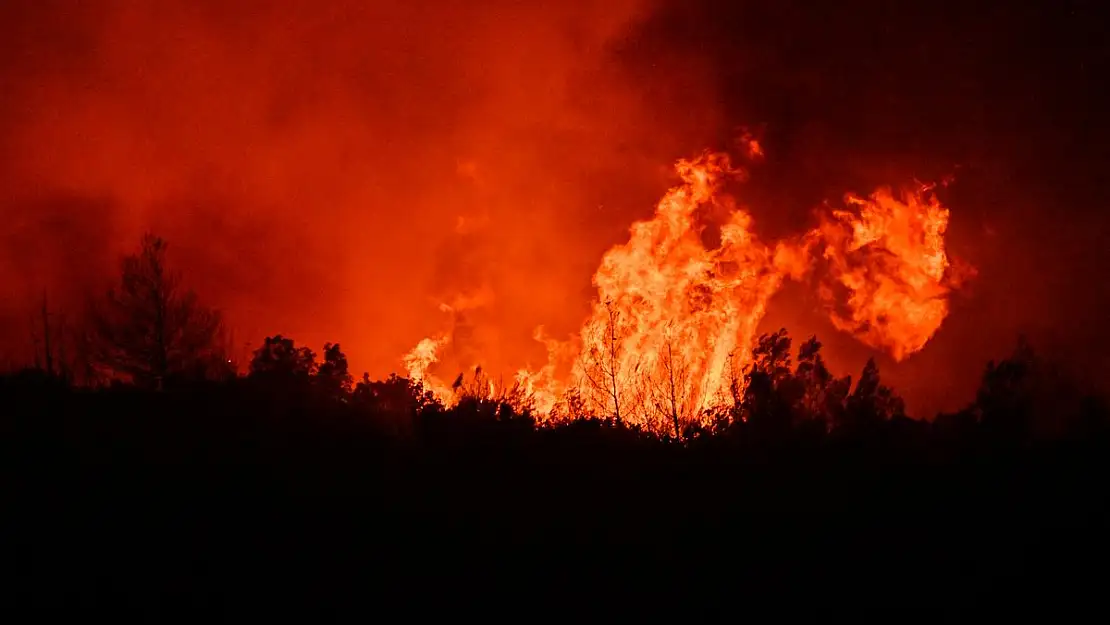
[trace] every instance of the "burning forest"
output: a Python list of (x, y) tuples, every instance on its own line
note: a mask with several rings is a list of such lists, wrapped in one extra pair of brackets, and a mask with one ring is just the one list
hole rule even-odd
[(0, 460), (5, 578), (0, 605), (19, 617), (124, 621), (746, 622), (995, 621), (1106, 613), (1100, 569), (1110, 556), (1110, 356), (1107, 152), (1107, 23), (1093, 3), (779, 0), (362, 0), (8, 0), (0, 3)]
[[(681, 182), (660, 200), (651, 219), (632, 224), (628, 241), (605, 252), (592, 282), (598, 291), (591, 312), (578, 333), (564, 341), (547, 336), (539, 326), (534, 337), (548, 349), (549, 361), (537, 370), (520, 369), (508, 390), (487, 379), (490, 396), (501, 394), (535, 410), (545, 421), (601, 414), (663, 432), (710, 420), (713, 410), (739, 402), (759, 328), (769, 302), (786, 279), (814, 284), (834, 326), (899, 361), (924, 348), (948, 315), (948, 298), (975, 270), (947, 253), (945, 237), (949, 216), (929, 185), (915, 184), (897, 192), (882, 187), (865, 197), (848, 194), (843, 208), (822, 207), (813, 212), (819, 225), (790, 239), (767, 244), (752, 233), (753, 216), (738, 198), (722, 191), (726, 182), (746, 179), (748, 162), (736, 166), (726, 153), (705, 153), (675, 165)], [(433, 372), (439, 353), (452, 347), (450, 333), (426, 338), (403, 358), (409, 377), (432, 391), (440, 401), (451, 404), (462, 386), (464, 373), (451, 386)], [(763, 157), (759, 142), (749, 137), (741, 144), (749, 162)], [(480, 373), (480, 361), (470, 367)], [(456, 309), (443, 303), (448, 314)]]

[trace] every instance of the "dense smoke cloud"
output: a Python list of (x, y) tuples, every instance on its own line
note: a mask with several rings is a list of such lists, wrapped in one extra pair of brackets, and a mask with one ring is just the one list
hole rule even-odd
[[(147, 228), (163, 233), (188, 280), (208, 301), (225, 309), (241, 343), (281, 331), (318, 349), (327, 340), (340, 340), (357, 369), (385, 375), (419, 338), (453, 322), (439, 305), (449, 304), (490, 368), (514, 367), (544, 356), (530, 333), (541, 322), (556, 336), (576, 329), (587, 309), (591, 276), (604, 249), (625, 238), (629, 221), (647, 215), (668, 184), (673, 159), (728, 144), (741, 124), (760, 129), (768, 158), (739, 192), (765, 235), (772, 238), (809, 226), (812, 206), (851, 191), (957, 174), (945, 200), (952, 210), (951, 250), (981, 268), (974, 294), (955, 303), (948, 323), (920, 355), (883, 370), (912, 400), (938, 394), (961, 399), (969, 390), (950, 381), (972, 379), (984, 360), (1005, 351), (1020, 330), (1067, 348), (1094, 371), (1107, 363), (1088, 345), (1107, 334), (1095, 307), (1106, 288), (1076, 276), (1105, 264), (1100, 239), (1106, 195), (1092, 183), (1100, 135), (1081, 123), (1097, 108), (1091, 86), (1107, 64), (1088, 16), (1043, 8), (967, 9), (940, 3), (509, 2), (410, 2), (16, 1), (0, 7), (0, 239), (5, 353), (18, 360), (30, 309), (44, 288), (63, 306), (77, 307), (81, 289), (97, 288)], [(765, 324), (822, 336), (834, 365), (855, 371), (870, 351), (830, 328), (802, 287), (773, 301)]]
[[(0, 169), (4, 187), (5, 238), (5, 284), (20, 290), (69, 290), (79, 279), (69, 269), (74, 263), (111, 270), (116, 256), (151, 227), (168, 238), (182, 269), (206, 299), (226, 309), (240, 335), (257, 340), (265, 333), (284, 332), (312, 345), (342, 339), (358, 366), (385, 374), (419, 334), (444, 321), (438, 305), (460, 291), (485, 285), (497, 294), (496, 317), (485, 320), (509, 335), (566, 312), (567, 289), (576, 300), (614, 225), (628, 219), (599, 209), (604, 191), (639, 187), (680, 149), (666, 143), (682, 130), (645, 116), (638, 92), (612, 64), (609, 45), (639, 17), (639, 3), (399, 2), (184, 2), (20, 3), (5, 6), (5, 108)], [(59, 246), (78, 257), (55, 263), (52, 243), (41, 247), (31, 240), (82, 241)]]

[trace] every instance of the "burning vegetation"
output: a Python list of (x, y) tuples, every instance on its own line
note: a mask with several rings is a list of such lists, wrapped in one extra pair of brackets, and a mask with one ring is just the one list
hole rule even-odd
[[(726, 182), (745, 179), (748, 170), (735, 164), (728, 154), (708, 152), (675, 165), (681, 181), (660, 200), (651, 219), (632, 224), (628, 241), (607, 251), (592, 279), (597, 292), (590, 314), (576, 334), (565, 341), (548, 337), (541, 326), (534, 336), (547, 347), (548, 362), (538, 370), (521, 369), (511, 393), (524, 398), (541, 418), (558, 420), (587, 414), (608, 416), (659, 431), (680, 431), (684, 426), (708, 422), (715, 409), (732, 404), (744, 393), (745, 374), (752, 368), (757, 329), (771, 299), (787, 279), (813, 282), (834, 326), (900, 361), (924, 347), (948, 315), (948, 296), (975, 272), (969, 266), (949, 258), (944, 245), (949, 211), (939, 203), (932, 186), (920, 184), (897, 193), (882, 187), (867, 197), (847, 194), (844, 208), (823, 207), (816, 212), (818, 226), (794, 238), (771, 243), (759, 240), (753, 231), (753, 216), (736, 198), (722, 190)], [(441, 351), (452, 344), (451, 332), (424, 339), (403, 359), (409, 375), (447, 404), (454, 400), (462, 378), (449, 386), (432, 371)], [(748, 137), (742, 151), (748, 162), (762, 157), (760, 145)]]

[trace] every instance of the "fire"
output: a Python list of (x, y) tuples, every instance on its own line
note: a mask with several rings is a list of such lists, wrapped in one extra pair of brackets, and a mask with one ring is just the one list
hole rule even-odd
[[(897, 198), (885, 188), (864, 199), (850, 194), (847, 209), (828, 211), (818, 228), (795, 240), (765, 245), (752, 232), (752, 215), (721, 191), (723, 181), (744, 175), (725, 154), (707, 153), (675, 165), (682, 183), (667, 192), (650, 219), (632, 224), (628, 241), (608, 250), (592, 280), (598, 295), (578, 334), (563, 342), (549, 337), (539, 327), (534, 337), (548, 348), (548, 362), (541, 370), (519, 370), (515, 382), (539, 415), (554, 419), (590, 414), (612, 417), (669, 432), (702, 418), (708, 408), (730, 402), (740, 387), (767, 304), (786, 279), (801, 279), (823, 265), (820, 290), (835, 325), (900, 360), (921, 349), (937, 330), (948, 312), (946, 297), (955, 284), (943, 242), (949, 214), (927, 187)], [(427, 372), (451, 337), (424, 340), (404, 359), (410, 375), (449, 402), (453, 393)], [(763, 154), (758, 142), (747, 141), (745, 155), (753, 160)], [(714, 224), (710, 215), (728, 215)]]
[[(838, 329), (851, 333), (867, 345), (886, 350), (898, 361), (923, 348), (938, 329), (948, 312), (947, 296), (960, 277), (950, 264), (945, 249), (944, 236), (950, 212), (940, 204), (931, 186), (923, 185), (895, 196), (889, 188), (880, 188), (867, 198), (848, 194), (845, 202), (859, 211), (835, 210), (823, 219), (819, 230), (824, 242), (823, 252), (829, 271), (826, 282), (820, 286), (820, 295), (830, 307), (830, 318)], [(837, 289), (847, 296), (844, 305), (838, 306)]]
[(403, 359), (403, 363), (412, 382), (423, 384), (426, 390), (432, 391), (436, 397), (443, 399), (451, 397), (453, 391), (433, 376), (428, 375), (429, 368), (439, 360), (439, 350), (450, 341), (450, 335), (442, 335), (438, 337), (422, 339)]
[[(631, 420), (672, 418), (686, 423), (705, 408), (726, 399), (737, 362), (745, 362), (768, 299), (777, 291), (784, 275), (775, 268), (774, 250), (759, 243), (751, 232), (751, 215), (717, 194), (721, 181), (734, 172), (726, 155), (709, 154), (692, 161), (681, 161), (676, 168), (684, 183), (670, 191), (658, 205), (654, 219), (632, 225), (630, 240), (606, 253), (594, 278), (599, 297), (581, 331), (581, 349), (573, 365), (571, 379), (593, 412)], [(698, 211), (723, 203), (731, 217), (720, 228), (720, 245), (707, 247), (702, 236), (705, 226), (699, 223)]]

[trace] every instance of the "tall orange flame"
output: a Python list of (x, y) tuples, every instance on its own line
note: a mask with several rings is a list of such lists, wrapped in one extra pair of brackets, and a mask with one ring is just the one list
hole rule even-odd
[[(888, 189), (880, 189), (866, 199), (848, 195), (849, 210), (834, 210), (822, 217), (820, 226), (799, 239), (766, 246), (751, 233), (752, 216), (721, 191), (723, 181), (742, 174), (724, 153), (708, 153), (675, 165), (682, 182), (663, 197), (651, 219), (632, 224), (629, 240), (608, 250), (592, 280), (599, 294), (579, 333), (566, 342), (550, 339), (538, 328), (536, 336), (548, 349), (548, 364), (537, 371), (519, 370), (516, 381), (541, 416), (556, 418), (584, 413), (614, 417), (660, 430), (700, 420), (708, 408), (728, 402), (739, 389), (767, 303), (786, 278), (802, 278), (815, 267), (813, 248), (820, 248), (826, 269), (820, 289), (836, 326), (900, 360), (924, 347), (948, 313), (946, 296), (954, 285), (943, 243), (949, 213), (925, 187), (896, 199)], [(450, 400), (446, 387), (427, 372), (439, 349), (451, 340), (448, 336), (423, 341), (405, 359), (410, 375)], [(747, 154), (751, 159), (762, 155), (758, 145), (751, 140)], [(728, 214), (723, 223), (714, 224), (708, 215)]]
[(403, 359), (403, 363), (412, 382), (421, 383), (426, 390), (432, 391), (437, 398), (445, 400), (454, 393), (451, 389), (434, 376), (429, 374), (430, 367), (439, 360), (439, 350), (450, 341), (450, 336), (445, 334), (435, 337), (423, 338)]

